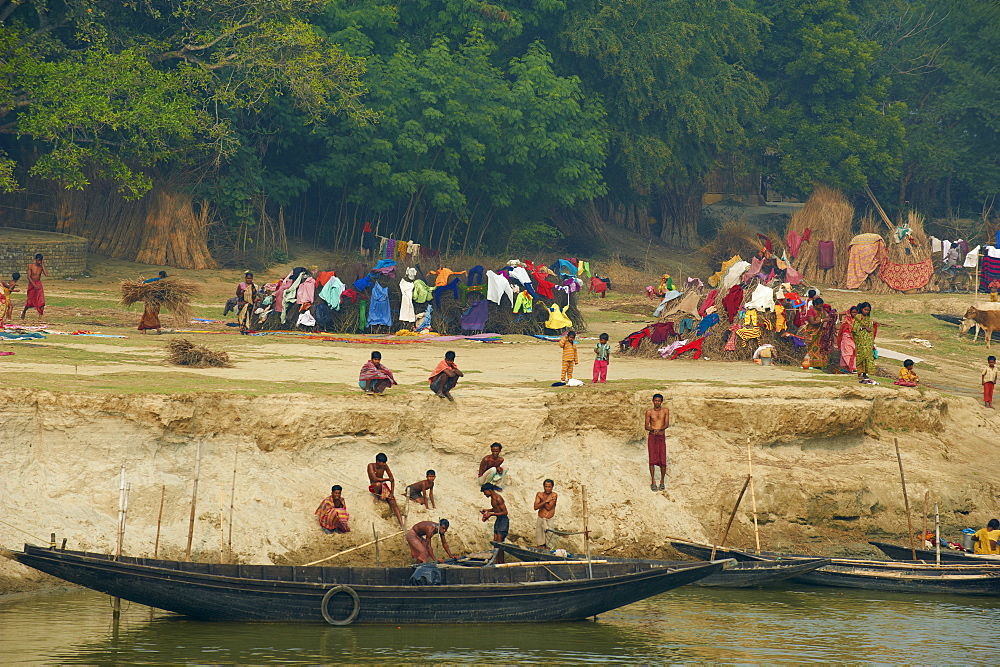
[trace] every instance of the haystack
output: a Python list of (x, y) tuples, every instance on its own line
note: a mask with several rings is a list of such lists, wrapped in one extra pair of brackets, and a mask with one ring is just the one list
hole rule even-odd
[(121, 294), (120, 303), (127, 308), (138, 303), (152, 302), (158, 304), (176, 317), (179, 322), (186, 323), (192, 318), (190, 299), (201, 291), (197, 284), (176, 277), (168, 277), (151, 282), (144, 282), (142, 278), (135, 280), (122, 280), (120, 284)]
[[(863, 291), (878, 294), (927, 292), (931, 289), (933, 276), (930, 272), (933, 266), (931, 254), (930, 243), (924, 229), (924, 217), (920, 214), (912, 211), (908, 213), (906, 222), (901, 228), (909, 228), (910, 232), (897, 241), (896, 229), (892, 230), (885, 238), (886, 251), (879, 269), (871, 274), (859, 288)], [(898, 289), (885, 282), (886, 272), (892, 264), (906, 266), (921, 265), (925, 267), (923, 273), (927, 275), (927, 281), (910, 289)], [(863, 222), (863, 230), (875, 227), (875, 219)], [(875, 229), (874, 233), (880, 233), (885, 229), (884, 225), (881, 230)], [(916, 273), (922, 272), (915, 269)]]
[(215, 367), (232, 367), (228, 354), (224, 352), (213, 351), (202, 345), (195, 344), (186, 339), (171, 340), (167, 345), (168, 353), (167, 359), (171, 364), (198, 368)]
[[(853, 207), (840, 191), (823, 186), (818, 186), (802, 208), (792, 216), (786, 231), (786, 246), (792, 233), (803, 239), (809, 229), (809, 240), (802, 241), (797, 255), (794, 259), (794, 265), (807, 282), (842, 286), (848, 264), (849, 248), (852, 232)], [(820, 269), (819, 244), (825, 241), (832, 241), (834, 245), (833, 269)]]

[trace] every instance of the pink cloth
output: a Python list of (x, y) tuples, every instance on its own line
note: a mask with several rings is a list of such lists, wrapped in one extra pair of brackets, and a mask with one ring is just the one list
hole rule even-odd
[(835, 248), (833, 241), (820, 241), (818, 244), (818, 265), (821, 270), (829, 270), (834, 268)]
[(790, 257), (793, 259), (798, 255), (802, 239), (796, 231), (789, 231), (787, 235), (786, 240)]
[(593, 383), (603, 382), (601, 383), (607, 382), (607, 371), (609, 363), (608, 360), (599, 360), (595, 359), (593, 367)]
[(715, 300), (718, 294), (718, 289), (713, 289), (707, 294), (698, 311), (699, 316), (704, 317), (707, 313), (707, 309), (715, 305)]
[(303, 280), (297, 288), (296, 297), (296, 303), (302, 304), (309, 303), (313, 303), (315, 299), (315, 290), (316, 282), (313, 277), (308, 277)]

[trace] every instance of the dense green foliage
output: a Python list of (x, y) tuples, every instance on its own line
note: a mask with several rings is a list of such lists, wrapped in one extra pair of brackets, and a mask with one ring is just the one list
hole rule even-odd
[(546, 223), (594, 200), (637, 204), (658, 226), (636, 229), (680, 246), (696, 244), (695, 226), (706, 176), (722, 163), (759, 174), (785, 194), (805, 195), (820, 182), (856, 193), (869, 184), (892, 211), (912, 204), (935, 216), (956, 211), (974, 214), (1000, 189), (1000, 4), (975, 0), (412, 0), (0, 0), (0, 190), (15, 192), (27, 178), (42, 177), (79, 190), (98, 180), (115, 183), (124, 197), (141, 198), (156, 179), (168, 179), (211, 203), (218, 219), (251, 240), (254, 226), (283, 206), (319, 241), (353, 246), (361, 221), (376, 221), (382, 232), (455, 251), (524, 241), (533, 229), (552, 239), (562, 235)]

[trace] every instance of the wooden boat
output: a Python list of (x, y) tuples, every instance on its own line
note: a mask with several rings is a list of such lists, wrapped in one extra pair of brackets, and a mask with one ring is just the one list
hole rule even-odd
[[(941, 561), (951, 563), (979, 563), (986, 562), (1000, 565), (1000, 556), (992, 555), (975, 554), (944, 548), (940, 552)], [(911, 561), (913, 554), (909, 547), (874, 541), (868, 541), (871, 545), (876, 547), (890, 558), (899, 561)], [(936, 563), (936, 549), (916, 549), (917, 561)]]
[[(693, 586), (743, 588), (768, 586), (812, 571), (830, 563), (830, 559), (813, 558), (793, 561), (770, 561), (738, 562), (731, 567), (692, 583)], [(527, 547), (521, 547), (508, 543), (490, 542), (493, 546), (522, 561), (531, 562), (546, 560), (585, 560), (586, 556), (578, 554), (569, 554), (564, 557), (555, 556), (550, 552)], [(639, 562), (666, 566), (675, 565), (677, 561), (617, 558), (600, 556), (608, 562)]]
[(592, 617), (704, 578), (732, 563), (722, 560), (709, 563), (675, 563), (668, 567), (639, 563), (587, 564), (566, 562), (509, 567), (442, 567), (442, 585), (408, 585), (413, 567), (322, 567), (193, 563), (70, 551), (26, 545), (21, 553), (0, 549), (0, 554), (58, 578), (119, 598), (203, 620), (309, 622), (343, 625), (351, 623), (497, 623), (568, 621)]
[[(814, 585), (916, 593), (938, 593), (960, 595), (1000, 595), (1000, 566), (986, 563), (936, 565), (913, 561), (907, 562), (833, 558), (829, 564), (812, 571), (793, 577), (791, 581)], [(801, 561), (809, 556), (771, 552), (755, 554), (738, 550), (716, 549), (716, 558), (733, 558), (740, 562), (768, 560), (787, 561)], [(671, 540), (671, 545), (680, 552), (702, 559), (710, 558), (712, 545)]]

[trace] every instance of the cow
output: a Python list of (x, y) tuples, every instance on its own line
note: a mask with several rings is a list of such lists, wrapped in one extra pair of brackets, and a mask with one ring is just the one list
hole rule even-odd
[[(989, 309), (985, 309), (975, 306), (970, 306), (965, 314), (963, 323), (960, 325), (959, 334), (966, 334), (973, 326), (977, 326), (985, 332), (986, 348), (990, 350), (993, 331), (1000, 331), (1000, 310)], [(978, 339), (978, 330), (975, 334), (974, 341)]]

